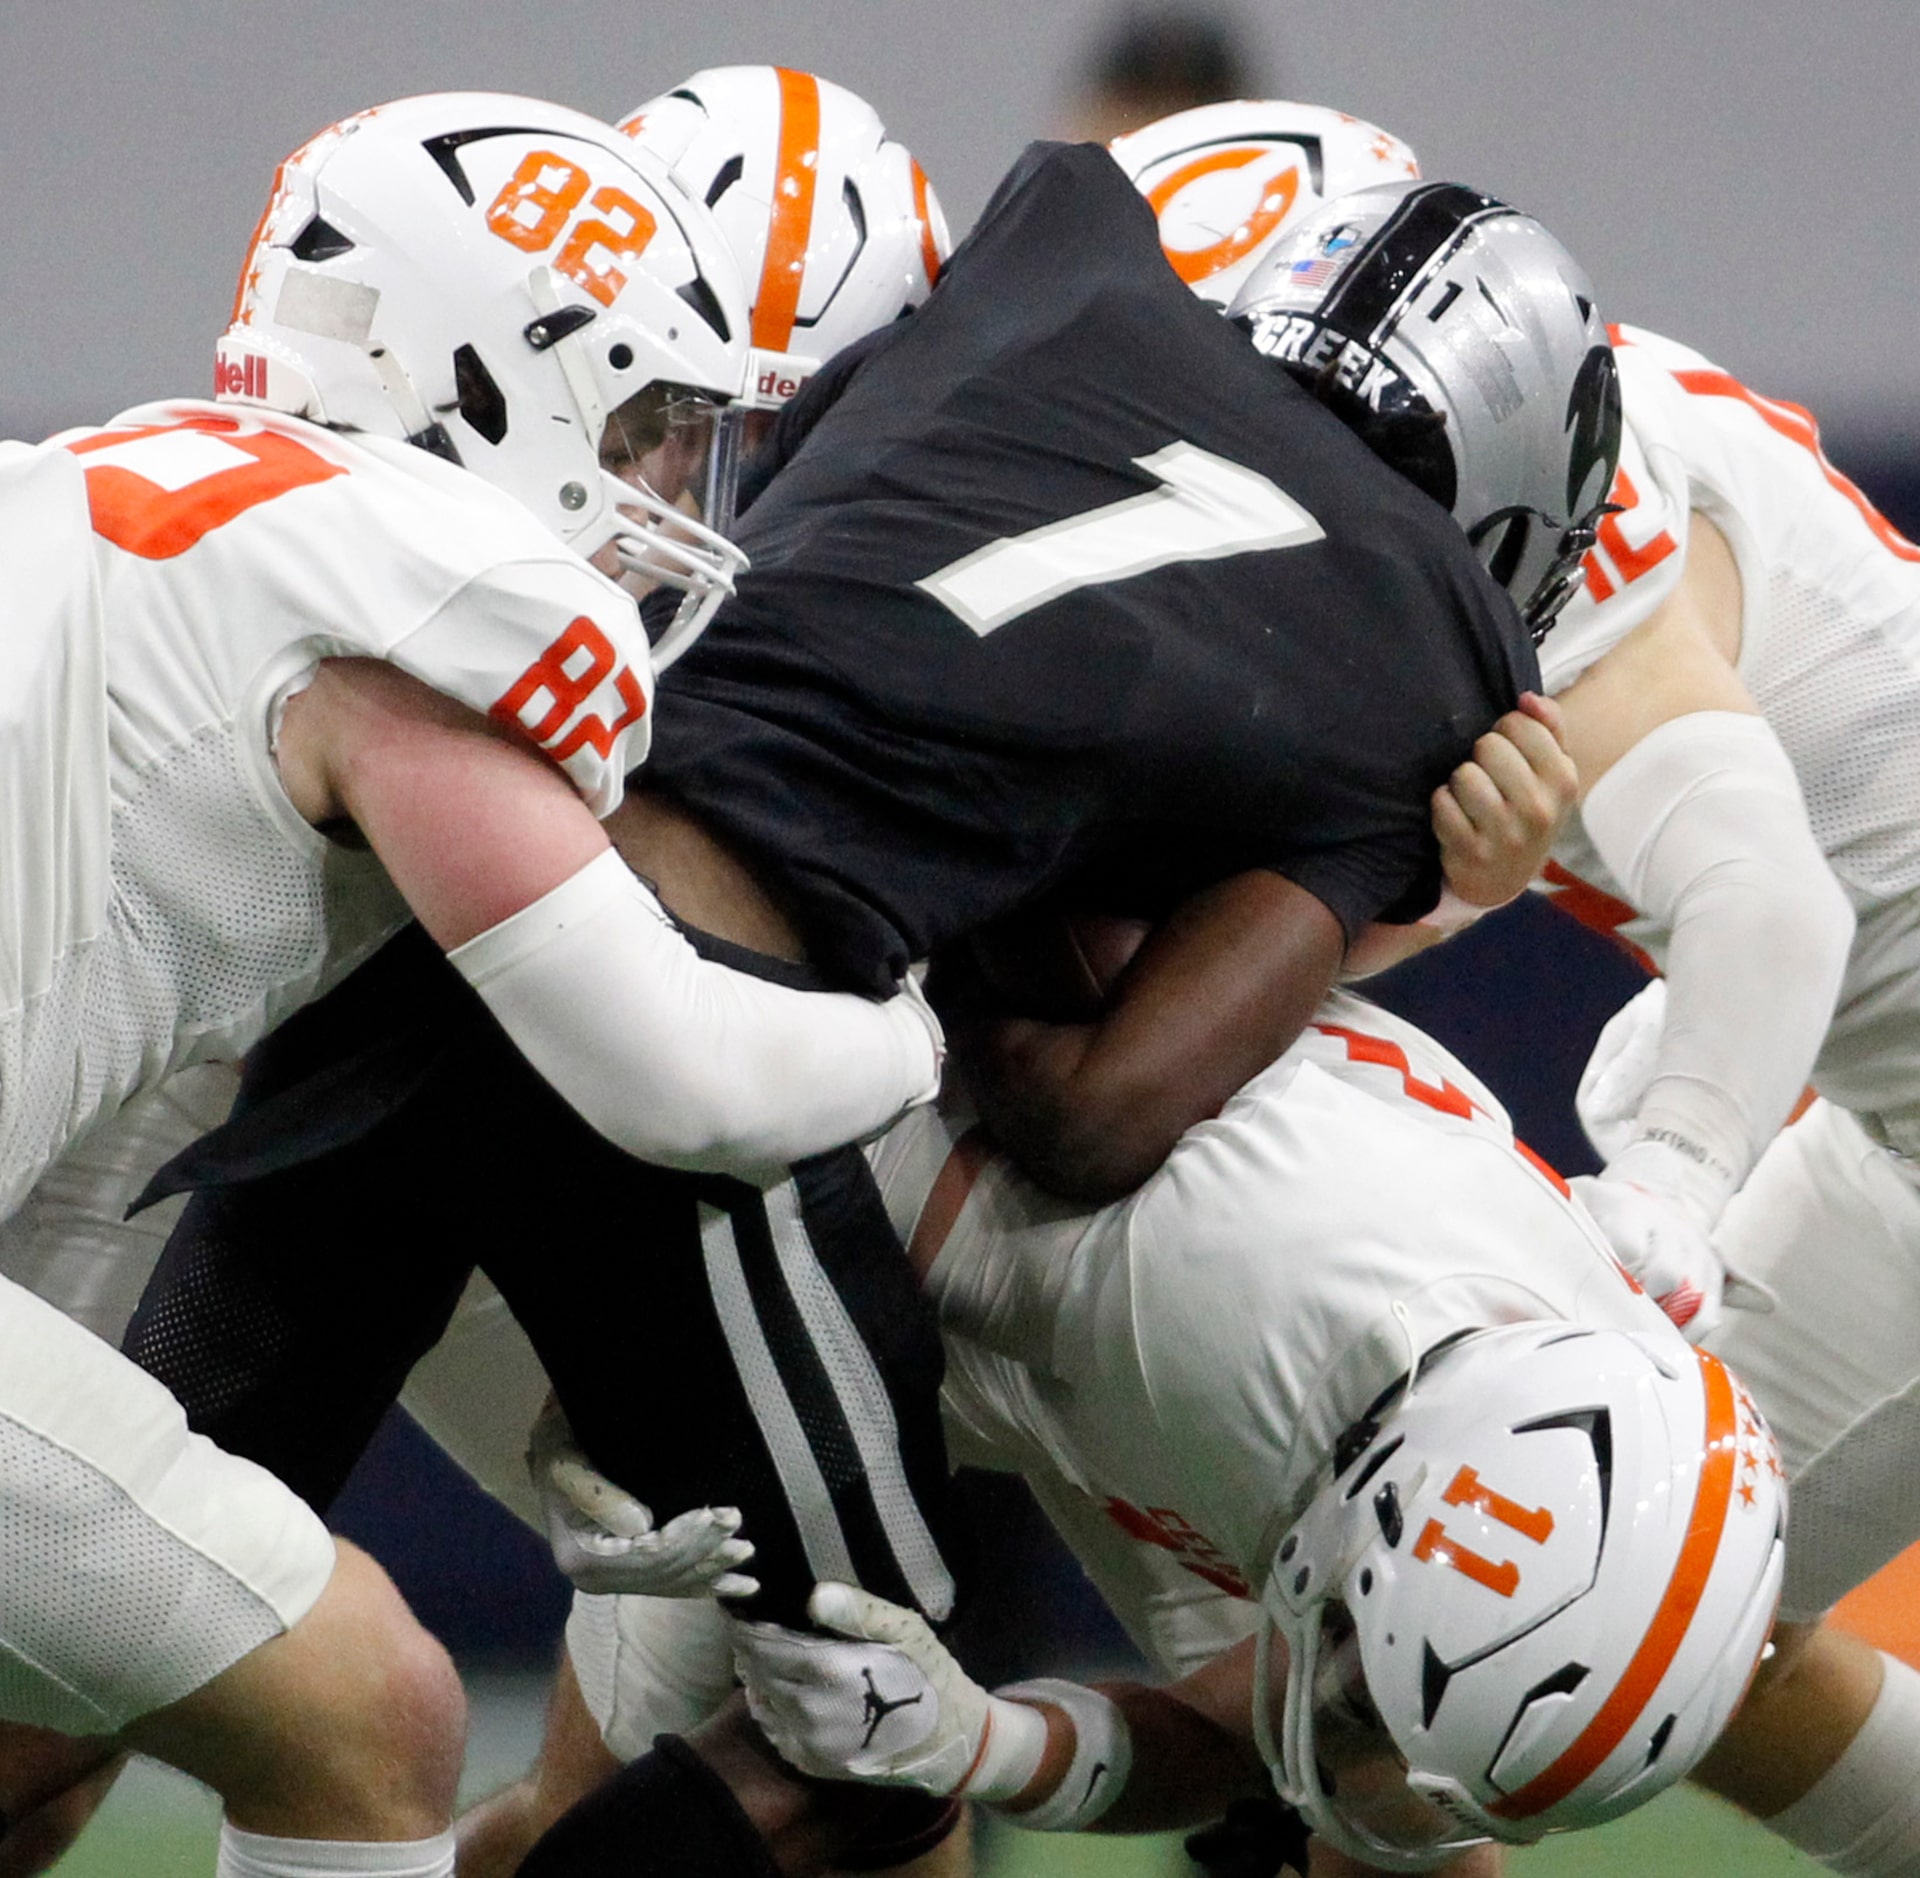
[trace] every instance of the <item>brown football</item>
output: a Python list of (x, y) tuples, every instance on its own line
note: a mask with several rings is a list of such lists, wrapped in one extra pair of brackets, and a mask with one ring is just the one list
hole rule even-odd
[(974, 933), (970, 942), (975, 964), (987, 988), (1010, 1014), (1063, 1023), (1092, 1021), (1105, 1011), (1110, 991), (1149, 932), (1150, 922), (1123, 916), (1042, 909), (1016, 913)]

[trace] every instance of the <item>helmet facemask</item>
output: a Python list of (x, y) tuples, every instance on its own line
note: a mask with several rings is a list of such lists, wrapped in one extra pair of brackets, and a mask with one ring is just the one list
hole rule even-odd
[(215, 390), (330, 425), (422, 444), (514, 496), (583, 557), (615, 542), (622, 564), (688, 594), (682, 622), (695, 629), (730, 588), (742, 557), (668, 504), (602, 473), (601, 452), (609, 418), (650, 385), (689, 387), (720, 403), (741, 391), (746, 357), (744, 299), (717, 228), (652, 161), (595, 120), (536, 100), (455, 93), (379, 107), (322, 134), (283, 165), (242, 277), (233, 324), (220, 346)]

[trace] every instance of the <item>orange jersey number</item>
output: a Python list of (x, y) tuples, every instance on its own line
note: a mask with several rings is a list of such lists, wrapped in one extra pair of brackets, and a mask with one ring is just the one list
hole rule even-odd
[[(613, 644), (589, 617), (576, 617), (491, 707), (489, 716), (518, 730), (562, 764), (588, 743), (604, 758), (610, 758), (618, 735), (644, 715), (647, 699), (632, 669), (619, 665)], [(576, 712), (610, 676), (625, 710), (611, 725), (590, 712), (573, 721)]]
[[(1412, 1550), (1413, 1559), (1447, 1566), (1501, 1597), (1511, 1597), (1519, 1586), (1521, 1574), (1517, 1561), (1491, 1561), (1450, 1536), (1439, 1519), (1429, 1519)], [(1550, 1509), (1528, 1509), (1482, 1484), (1472, 1467), (1461, 1467), (1441, 1498), (1450, 1506), (1470, 1506), (1536, 1544), (1544, 1544), (1554, 1529)]]
[(271, 432), (243, 432), (236, 421), (204, 416), (179, 424), (110, 431), (65, 445), (84, 467), (93, 527), (100, 536), (128, 552), (151, 560), (172, 559), (247, 510), (297, 489), (347, 473), (297, 441)]
[[(524, 159), (485, 213), (486, 226), (497, 236), (530, 255), (544, 252), (556, 244), (593, 185), (587, 170), (551, 151), (534, 151)], [(631, 264), (647, 247), (658, 227), (654, 216), (630, 195), (609, 186), (594, 192), (586, 205), (595, 213), (576, 222), (553, 262), (556, 271), (571, 279), (603, 306), (610, 306), (627, 279), (622, 266)]]

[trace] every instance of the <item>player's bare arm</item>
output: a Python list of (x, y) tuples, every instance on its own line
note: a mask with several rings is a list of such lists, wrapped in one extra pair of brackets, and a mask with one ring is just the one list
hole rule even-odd
[(1155, 1170), (1187, 1128), (1216, 1113), (1230, 1095), (1292, 1043), (1333, 981), (1345, 951), (1345, 936), (1334, 914), (1316, 897), (1276, 873), (1255, 869), (1192, 896), (1147, 938), (1114, 985), (1110, 1008), (1094, 1022), (1062, 1025), (1015, 1017), (982, 1024), (970, 1035), (969, 1077), (983, 1117), (1011, 1157), (1042, 1185), (1070, 1198), (1102, 1203), (1130, 1191)]
[(445, 950), (462, 945), (560, 885), (608, 848), (608, 838), (562, 773), (506, 730), (381, 660), (336, 658), (319, 665), (312, 684), (288, 702), (278, 745), (279, 772), (295, 807), (316, 828), (348, 821), (373, 846), (422, 924)]
[(913, 997), (876, 1004), (849, 995), (809, 994), (753, 980), (698, 959), (650, 893), (615, 856), (605, 833), (562, 774), (511, 734), (376, 660), (323, 663), (312, 685), (290, 702), (279, 743), (282, 772), (295, 805), (316, 826), (347, 819), (365, 836), (430, 934), (448, 951), (526, 1056), (587, 1120), (620, 1146), (668, 1164), (738, 1171), (778, 1165), (882, 1126), (905, 1102), (930, 1096), (938, 1080), (937, 1026)]
[(1707, 517), (1696, 512), (1691, 520), (1685, 567), (1679, 586), (1651, 617), (1557, 697), (1567, 748), (1579, 776), (1578, 798), (1583, 804), (1597, 782), (1645, 736), (1660, 725), (1691, 712), (1718, 710), (1757, 716), (1758, 708), (1735, 669), (1740, 650), (1742, 593), (1739, 572), (1724, 536)]
[[(1318, 970), (1331, 916), (1311, 895), (1270, 873), (1258, 871), (1197, 896), (1144, 945), (1114, 986), (1114, 1006), (1095, 1024), (1065, 1027), (1014, 1018), (975, 1033), (969, 1066), (983, 1114), (1018, 1162), (1057, 1192), (1094, 1201), (1118, 1196), (1151, 1172), (1180, 1135), (1289, 1044), (1327, 984), (1301, 976)], [(1577, 779), (1555, 702), (1531, 693), (1476, 742), (1472, 757), (1435, 793), (1433, 811), (1450, 895), (1472, 907), (1491, 909), (1513, 898), (1539, 870), (1576, 796)], [(1339, 969), (1345, 977), (1369, 976), (1459, 929), (1438, 923), (1428, 926), (1370, 926), (1347, 949)]]

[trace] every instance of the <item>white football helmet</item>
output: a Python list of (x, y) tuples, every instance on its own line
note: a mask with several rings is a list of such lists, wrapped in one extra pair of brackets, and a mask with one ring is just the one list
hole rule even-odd
[(659, 496), (601, 468), (609, 419), (639, 427), (653, 445), (692, 396), (725, 402), (742, 392), (748, 343), (745, 299), (726, 243), (704, 208), (613, 128), (560, 106), (515, 96), (446, 93), (376, 107), (323, 131), (282, 163), (241, 274), (231, 323), (216, 352), (216, 396), (267, 405), (330, 426), (414, 442), (460, 464), (513, 495), (584, 556), (614, 540), (626, 568), (689, 594), (672, 636), (683, 644), (729, 588), (745, 557)]
[[(1552, 1831), (1596, 1824), (1636, 1806), (1682, 1777), (1714, 1741), (1742, 1698), (1768, 1637), (1783, 1574), (1786, 1490), (1775, 1441), (1749, 1396), (1717, 1359), (1667, 1336), (1535, 1322), (1475, 1332), (1429, 1356), (1406, 1393), (1343, 1440), (1332, 1476), (1279, 1544), (1267, 1586), (1255, 1719), (1279, 1789), (1332, 1844), (1388, 1869), (1425, 1869), (1475, 1841), (1531, 1842)], [(1285, 1695), (1269, 1686), (1273, 1628), (1287, 1641)]]
[(771, 66), (738, 66), (701, 71), (632, 112), (620, 125), (638, 146), (660, 159), (687, 191), (712, 210), (731, 246), (749, 294), (754, 352), (745, 401), (762, 410), (783, 404), (825, 359), (925, 299), (951, 248), (944, 215), (923, 171), (905, 147), (891, 138), (872, 107), (844, 88), (801, 71)]
[(1371, 185), (1419, 178), (1419, 165), (1408, 145), (1370, 123), (1332, 109), (1278, 100), (1244, 100), (1206, 105), (1171, 115), (1112, 141), (1110, 152), (1156, 212), (1163, 249), (1176, 272), (1201, 297), (1223, 308), (1284, 229), (1323, 201)]
[(1284, 232), (1242, 286), (1229, 313), (1246, 324), (1256, 348), (1291, 370), (1383, 456), (1453, 513), (1495, 579), (1510, 592), (1537, 641), (1576, 589), (1611, 487), (1620, 447), (1621, 407), (1616, 363), (1586, 275), (1556, 239), (1533, 218), (1459, 184), (1421, 183), (1369, 188), (1328, 203)]

